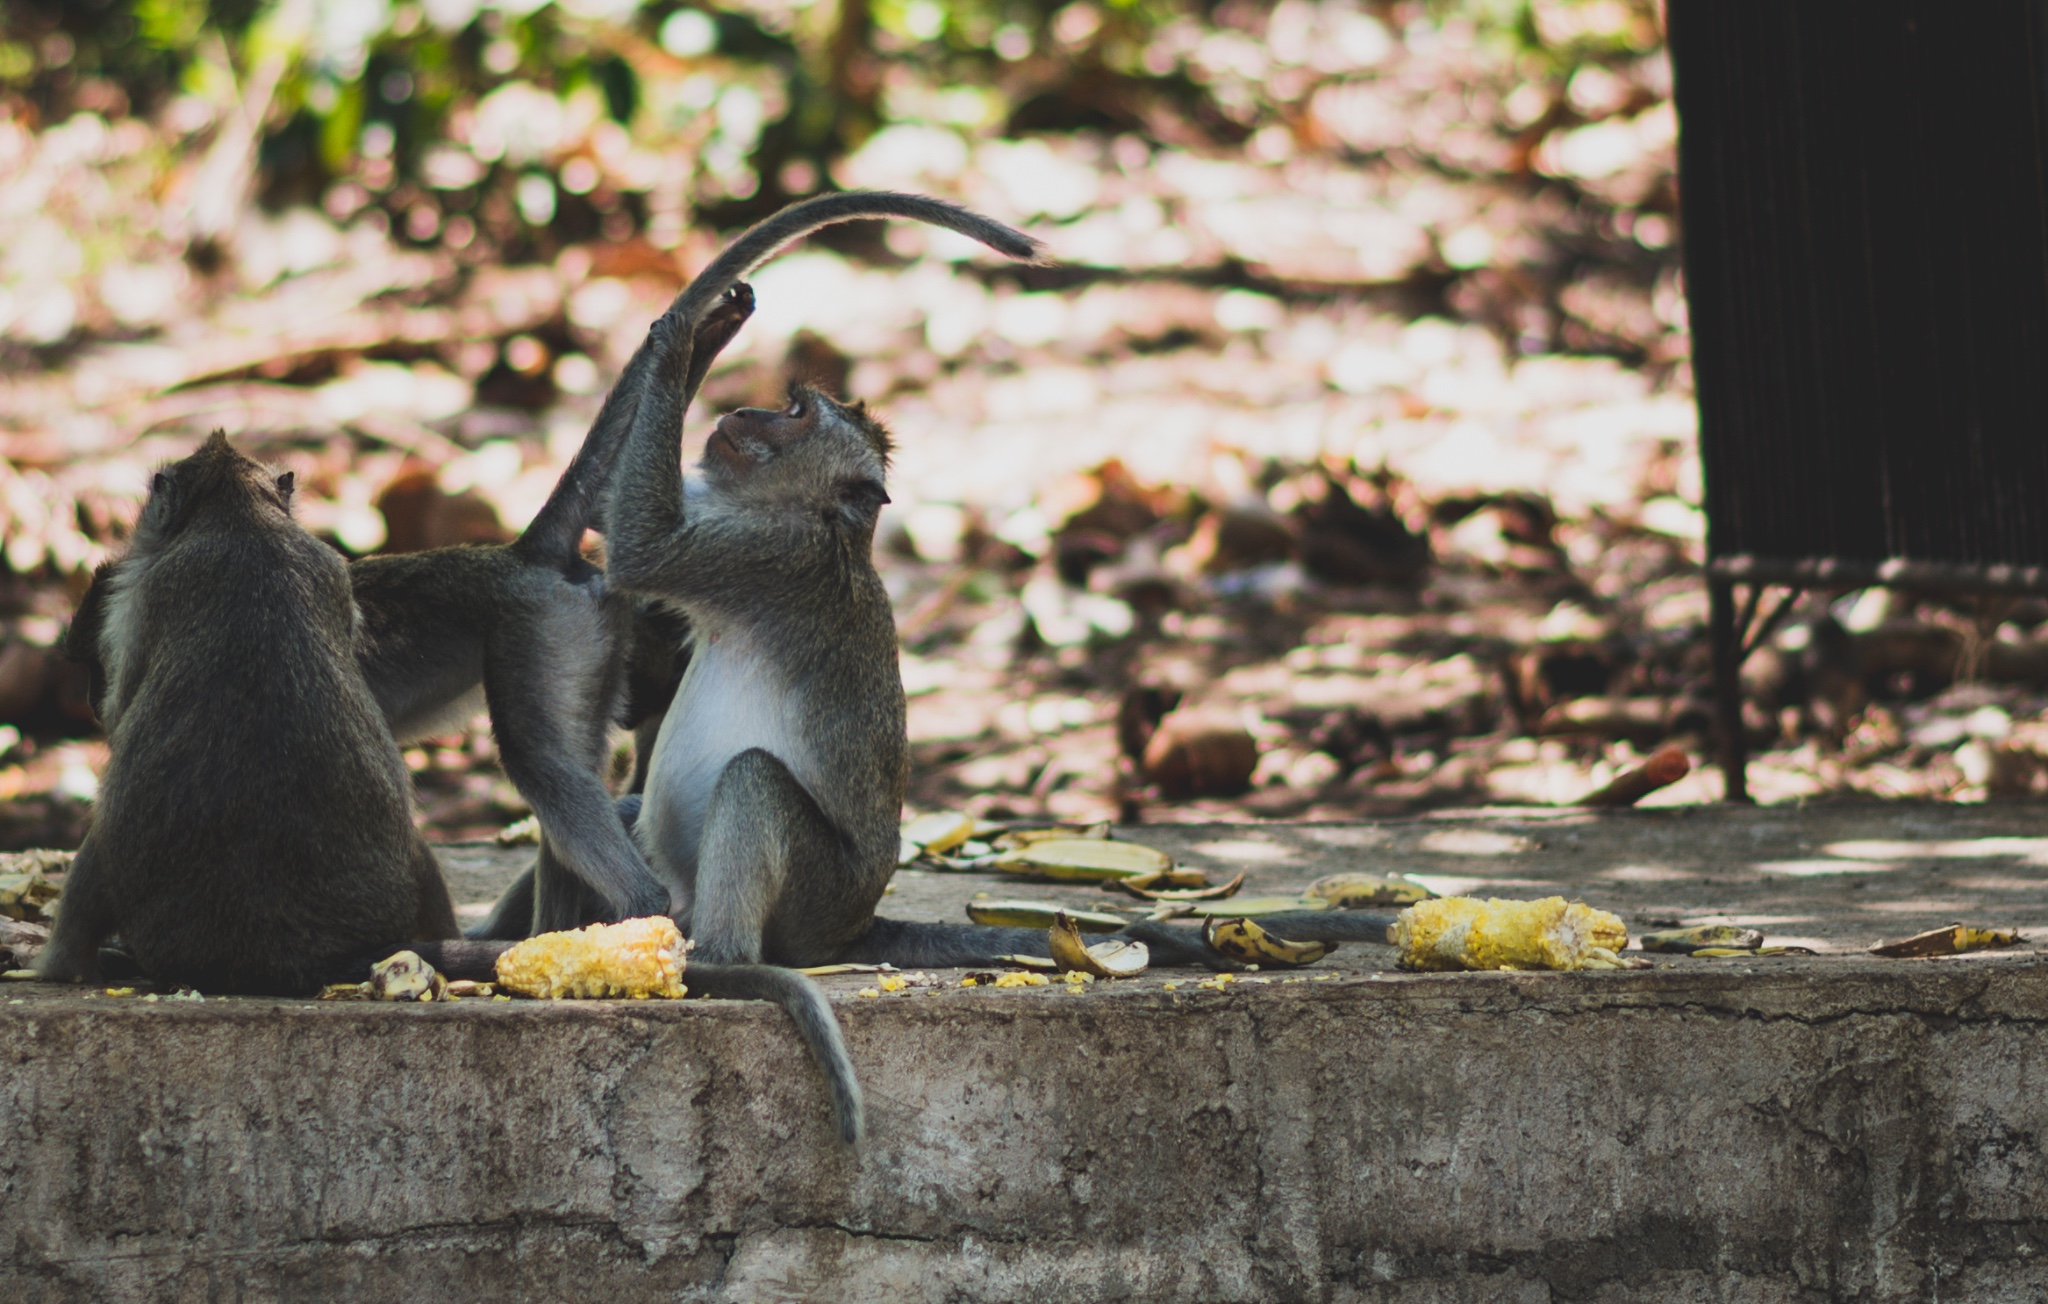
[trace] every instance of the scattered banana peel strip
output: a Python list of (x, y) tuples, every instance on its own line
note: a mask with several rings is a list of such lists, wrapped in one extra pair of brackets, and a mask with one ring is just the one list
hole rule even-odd
[(1203, 929), (1204, 939), (1211, 949), (1224, 958), (1260, 967), (1294, 968), (1314, 963), (1329, 953), (1329, 946), (1321, 942), (1294, 942), (1274, 936), (1248, 918), (1235, 917), (1226, 919), (1209, 918)]
[(1002, 833), (993, 839), (993, 846), (1000, 851), (1012, 851), (1021, 850), (1039, 842), (1062, 840), (1106, 841), (1110, 838), (1111, 824), (1105, 821), (1090, 825), (1059, 825), (1039, 828), (1013, 829)]
[(1433, 898), (1435, 894), (1420, 884), (1401, 877), (1354, 873), (1341, 873), (1322, 877), (1306, 888), (1302, 896), (1325, 902), (1330, 908), (1349, 909), (1377, 906), (1407, 906)]
[(1882, 943), (1869, 949), (1871, 954), (1891, 958), (1929, 958), (1979, 950), (2015, 946), (2023, 940), (2017, 930), (1995, 930), (1970, 928), (1961, 924), (1955, 924), (1898, 940)]
[(1452, 897), (1429, 900), (1403, 910), (1389, 930), (1389, 941), (1399, 948), (1402, 969), (1436, 971), (1621, 969), (1647, 967), (1649, 960), (1619, 955), (1628, 943), (1626, 928), (1617, 916), (1559, 896), (1530, 901)]
[(1101, 886), (1105, 890), (1119, 891), (1140, 899), (1160, 901), (1192, 901), (1222, 899), (1234, 896), (1242, 888), (1246, 875), (1242, 872), (1225, 884), (1207, 886), (1207, 876), (1200, 870), (1170, 869), (1154, 874), (1142, 875), (1135, 878), (1106, 880)]
[(1060, 971), (1087, 974), (1099, 978), (1131, 977), (1143, 972), (1149, 965), (1149, 948), (1141, 942), (1113, 939), (1090, 945), (1083, 942), (1081, 933), (1066, 913), (1058, 912), (1048, 931), (1048, 941), (1052, 960)]
[(1333, 907), (1324, 899), (1302, 896), (1264, 896), (1239, 898), (1224, 902), (1195, 902), (1188, 905), (1187, 912), (1200, 917), (1236, 919), (1280, 913), (1305, 911), (1314, 912), (1328, 911)]
[(1698, 954), (1704, 951), (1754, 952), (1763, 946), (1764, 935), (1760, 930), (1729, 925), (1705, 925), (1685, 929), (1643, 934), (1639, 940), (1640, 947), (1645, 953)]
[(970, 901), (967, 906), (967, 915), (972, 922), (980, 925), (1034, 928), (1051, 928), (1057, 917), (1064, 915), (1080, 931), (1105, 933), (1118, 931), (1130, 921), (1124, 916), (1102, 912), (1065, 908), (1042, 902), (1008, 900), (1004, 901)]
[(956, 812), (936, 812), (913, 819), (901, 828), (901, 838), (906, 842), (915, 844), (924, 851), (936, 854), (943, 854), (951, 851), (968, 841), (975, 831), (976, 823), (972, 817)]
[(1172, 870), (1171, 858), (1159, 850), (1135, 843), (1085, 838), (1054, 838), (1033, 842), (1017, 850), (998, 852), (991, 864), (1000, 871), (1063, 881), (1099, 882), (1116, 879), (1138, 879)]

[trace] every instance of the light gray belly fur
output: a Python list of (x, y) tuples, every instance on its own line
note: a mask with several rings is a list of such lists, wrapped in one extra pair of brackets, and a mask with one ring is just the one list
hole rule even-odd
[(714, 786), (729, 762), (741, 752), (757, 747), (780, 759), (812, 794), (820, 791), (815, 760), (803, 745), (803, 703), (772, 669), (770, 659), (748, 648), (743, 637), (728, 634), (720, 639), (698, 638), (689, 667), (658, 734), (636, 832), (656, 874), (671, 886), (694, 886), (699, 847)]

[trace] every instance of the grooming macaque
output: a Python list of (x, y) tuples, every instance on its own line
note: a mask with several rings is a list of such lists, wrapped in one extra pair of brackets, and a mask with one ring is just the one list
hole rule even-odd
[[(679, 423), (709, 362), (697, 352), (708, 338), (720, 348), (731, 336), (706, 330), (741, 277), (784, 245), (827, 224), (894, 215), (959, 230), (1016, 259), (1036, 256), (1037, 244), (1018, 232), (952, 205), (916, 196), (855, 192), (821, 197), (790, 206), (741, 235), (689, 286), (651, 332), (605, 407), (630, 423), (627, 436), (648, 443), (646, 409), (657, 408), (652, 439), (659, 446), (664, 426), (674, 433), (667, 441), (668, 480), (679, 483)], [(632, 656), (634, 721), (651, 740), (654, 765), (671, 738), (709, 729), (705, 744), (715, 752), (735, 726), (743, 732), (756, 724), (750, 714), (765, 709), (775, 719), (793, 705), (755, 688), (732, 697), (733, 715), (720, 722), (704, 703), (724, 690), (716, 681), (698, 675), (696, 667), (718, 638), (703, 635), (696, 606), (667, 587), (641, 587), (656, 603), (639, 613)], [(841, 1133), (851, 1142), (861, 1131), (860, 1093), (828, 1003), (803, 976), (767, 968), (730, 967), (733, 960), (758, 965), (761, 949), (727, 945), (721, 930), (715, 943), (695, 934), (697, 958), (689, 970), (693, 987), (715, 984), (717, 993), (777, 1000), (790, 1011), (830, 1082)], [(864, 526), (859, 536), (862, 561), (879, 610), (886, 655), (873, 682), (853, 686), (893, 694), (897, 757), (894, 775), (836, 777), (861, 789), (852, 806), (864, 810), (887, 798), (884, 833), (893, 859), (895, 820), (902, 789), (902, 695), (896, 669), (892, 618), (867, 554), (881, 493), (879, 462), (870, 476), (844, 486), (843, 503)], [(563, 928), (581, 919), (551, 917), (539, 865), (531, 883), (523, 879), (507, 892), (481, 937), (502, 938), (530, 894), (536, 921)], [(448, 972), (480, 972), (502, 947), (477, 941), (436, 947), (431, 956)], [(675, 649), (663, 645), (663, 627), (679, 631), (677, 616), (690, 620), (690, 661), (679, 688), (673, 684)], [(666, 903), (688, 933), (693, 918), (687, 880), (669, 874)], [(720, 556), (722, 575), (703, 577), (714, 585), (753, 587), (746, 556)], [(621, 543), (614, 518), (606, 512), (607, 589), (622, 589), (609, 575)], [(614, 446), (594, 429), (586, 448)], [(547, 837), (548, 815), (535, 804)], [(683, 706), (695, 683), (694, 709)], [(779, 595), (769, 590), (759, 600), (772, 603)], [(864, 922), (872, 900), (857, 910)], [(615, 830), (624, 828), (607, 808)]]
[[(491, 587), (463, 549), (360, 562), (357, 570), (376, 569), (374, 590), (358, 581), (366, 622), (365, 668), (402, 741), (431, 732), (465, 709), (473, 713), (478, 663), (508, 775), (538, 815), (544, 841), (534, 872), (515, 883), (474, 935), (499, 939), (676, 908), (642, 864), (596, 776), (609, 747), (609, 725), (621, 717), (641, 742), (633, 787), (644, 782), (647, 753), (673, 690), (680, 630), (676, 613), (647, 603), (631, 610), (610, 596), (607, 584), (574, 551), (585, 526), (599, 528), (603, 496), (624, 431), (651, 384), (650, 337), (630, 362), (549, 504), (509, 552), (531, 569), (490, 571), (524, 579)], [(825, 226), (863, 218), (903, 216), (960, 231), (1014, 257), (1030, 257), (1037, 246), (1007, 228), (940, 200), (882, 192), (846, 192), (794, 203), (740, 235), (678, 298), (666, 318), (691, 322), (690, 356), (669, 399), (687, 407), (716, 356), (752, 311), (752, 296), (739, 279), (786, 244)], [(464, 643), (419, 651), (430, 639), (445, 644), (452, 626)], [(498, 668), (480, 645), (493, 628)], [(447, 592), (466, 585), (470, 595), (453, 601)], [(447, 611), (474, 612), (451, 626)]]
[[(872, 560), (873, 533), (885, 493), (890, 437), (866, 411), (798, 386), (784, 411), (744, 409), (721, 418), (687, 487), (679, 463), (695, 317), (720, 287), (708, 271), (652, 330), (657, 355), (617, 466), (608, 521), (608, 581), (614, 588), (661, 599), (689, 617), (693, 643), (687, 669), (655, 742), (635, 830), (651, 865), (680, 904), (676, 918), (706, 961), (807, 966), (845, 960), (936, 966), (994, 963), (1004, 954), (1049, 954), (1042, 930), (893, 921), (872, 913), (897, 865), (899, 816), (907, 773), (904, 703), (891, 607)], [(1280, 916), (1273, 932), (1293, 940), (1383, 940), (1387, 916)], [(1223, 966), (1194, 932), (1153, 923), (1126, 931), (1152, 945), (1158, 964)]]
[[(368, 681), (401, 745), (465, 722), (487, 705), (505, 772), (538, 816), (542, 844), (533, 869), (499, 904), (478, 934), (512, 938), (569, 927), (590, 918), (615, 919), (668, 912), (669, 894), (649, 872), (617, 818), (601, 774), (611, 750), (610, 729), (625, 691), (624, 655), (634, 611), (607, 591), (602, 572), (579, 553), (584, 529), (601, 525), (602, 490), (649, 369), (644, 348), (630, 361), (583, 444), (531, 525), (511, 545), (454, 547), (358, 560), (349, 569), (364, 621), (358, 652)], [(752, 292), (736, 284), (703, 316), (695, 343), (709, 351), (681, 383), (693, 394), (713, 360), (752, 312)]]
[(69, 637), (100, 669), (100, 705), (111, 753), (89, 832), (70, 870), (55, 927), (35, 969), (46, 980), (94, 978), (100, 943), (117, 933), (141, 970), (157, 981), (226, 993), (303, 994), (411, 941), (453, 935), (453, 908), (432, 854), (412, 823), (410, 778), (354, 655), (356, 615), (344, 560), (291, 518), (291, 474), (273, 476), (215, 434), (199, 451), (157, 473), (127, 556), (100, 569)]

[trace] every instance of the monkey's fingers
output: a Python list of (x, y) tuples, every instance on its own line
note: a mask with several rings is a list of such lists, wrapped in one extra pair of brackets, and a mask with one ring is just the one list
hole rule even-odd
[(684, 400), (686, 405), (694, 399), (715, 359), (731, 341), (755, 310), (755, 296), (749, 283), (739, 282), (732, 286), (697, 327), (694, 334), (690, 364), (685, 377)]

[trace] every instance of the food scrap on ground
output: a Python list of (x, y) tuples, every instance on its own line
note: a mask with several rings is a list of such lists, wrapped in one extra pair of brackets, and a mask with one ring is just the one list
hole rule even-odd
[(2022, 940), (2017, 931), (1973, 928), (1960, 924), (1921, 933), (1907, 938), (1881, 943), (1869, 949), (1871, 954), (1891, 958), (1929, 958), (1980, 950), (2015, 946)]
[(1076, 975), (1105, 978), (1130, 977), (1145, 971), (1149, 963), (1149, 949), (1144, 943), (1120, 939), (1112, 939), (1091, 945), (1084, 942), (1081, 933), (1067, 913), (1063, 911), (1057, 913), (1048, 930), (1049, 949), (1055, 965), (1072, 978)]
[(1298, 967), (1313, 963), (1326, 955), (1330, 948), (1321, 942), (1294, 942), (1272, 935), (1249, 918), (1213, 919), (1204, 925), (1203, 936), (1211, 949), (1226, 959), (1257, 966)]
[(1633, 966), (1619, 954), (1629, 942), (1625, 926), (1617, 916), (1559, 896), (1530, 901), (1449, 897), (1422, 902), (1403, 910), (1390, 930), (1389, 940), (1399, 948), (1401, 967), (1412, 970), (1611, 969)]
[(688, 993), (683, 980), (688, 944), (665, 915), (590, 926), (584, 929), (542, 934), (516, 944), (496, 960), (497, 989), (530, 997), (557, 999), (652, 998), (679, 999)]

